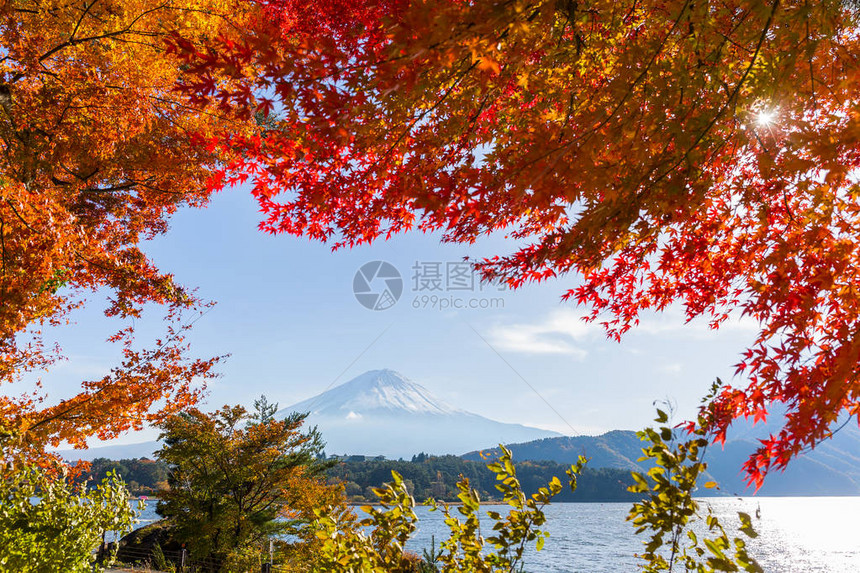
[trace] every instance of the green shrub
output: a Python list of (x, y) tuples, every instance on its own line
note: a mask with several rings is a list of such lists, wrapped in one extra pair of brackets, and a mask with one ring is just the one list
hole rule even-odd
[[(441, 552), (432, 547), (432, 563), (416, 561), (416, 556), (404, 551), (405, 544), (416, 528), (417, 517), (414, 511), (415, 502), (398, 472), (392, 472), (393, 481), (374, 491), (382, 509), (370, 506), (361, 507), (369, 517), (360, 520), (348, 511), (318, 511), (317, 536), (322, 542), (322, 549), (315, 566), (315, 571), (337, 571), (345, 573), (409, 573), (417, 571), (496, 573), (513, 571), (521, 565), (525, 548), (533, 543), (539, 551), (549, 533), (540, 529), (546, 520), (543, 510), (553, 497), (562, 491), (563, 487), (559, 478), (553, 478), (547, 486), (530, 496), (525, 495), (517, 478), (510, 451), (501, 446), (502, 455), (499, 460), (486, 466), (496, 475), (497, 487), (510, 509), (506, 515), (491, 510), (486, 514), (493, 523), (490, 537), (484, 538), (479, 517), (482, 510), (478, 493), (470, 487), (467, 478), (457, 483), (460, 517), (456, 516), (448, 504), (437, 505), (432, 499), (433, 510), (442, 510), (451, 535), (440, 544)], [(586, 460), (581, 459), (567, 471), (571, 488), (576, 488), (576, 479)]]
[[(748, 571), (754, 573), (762, 573), (761, 567), (747, 552), (746, 543), (742, 537), (729, 538), (724, 528), (708, 505), (707, 514), (703, 515), (699, 504), (693, 496), (698, 480), (707, 467), (703, 457), (709, 443), (707, 430), (708, 405), (720, 386), (719, 379), (705, 399), (705, 406), (690, 433), (690, 439), (683, 441), (678, 439), (679, 430), (668, 426), (669, 416), (658, 408), (656, 422), (663, 425), (657, 429), (647, 428), (637, 435), (650, 445), (642, 450), (644, 455), (639, 461), (652, 460), (655, 466), (645, 474), (633, 472), (635, 484), (628, 489), (633, 492), (647, 495), (646, 499), (633, 505), (628, 517), (635, 527), (637, 534), (651, 532), (651, 537), (645, 544), (645, 552), (637, 556), (644, 562), (642, 567), (644, 572), (674, 571), (675, 566), (700, 573)], [(756, 537), (749, 514), (738, 512), (741, 523), (740, 531), (748, 538)], [(691, 528), (697, 522), (704, 522), (708, 534), (700, 539)], [(707, 482), (705, 487), (716, 487), (715, 482)]]
[(93, 552), (101, 542), (103, 531), (129, 531), (137, 513), (130, 505), (129, 495), (122, 480), (112, 473), (95, 488), (88, 491), (85, 484), (72, 485), (65, 478), (52, 476), (44, 470), (32, 467), (26, 467), (6, 472), (0, 485), (0, 571), (13, 571), (21, 573), (55, 571), (66, 573), (89, 573), (92, 569)]

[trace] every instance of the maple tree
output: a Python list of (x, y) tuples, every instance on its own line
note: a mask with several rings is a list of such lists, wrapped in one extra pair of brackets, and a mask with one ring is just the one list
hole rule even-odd
[(253, 191), (266, 216), (260, 228), (351, 246), (413, 228), (442, 232), (445, 240), (468, 243), (499, 229), (525, 244), (511, 254), (476, 262), (487, 278), (504, 278), (512, 287), (576, 271), (583, 280), (564, 297), (591, 307), (590, 319), (602, 321), (610, 337), (619, 338), (636, 323), (641, 312), (681, 303), (689, 320), (704, 315), (715, 329), (732, 314), (749, 315), (761, 325), (758, 336), (737, 367), (745, 382), (721, 391), (709, 427), (720, 441), (735, 417), (765, 418), (772, 400), (789, 405), (783, 429), (765, 441), (744, 467), (759, 486), (765, 474), (828, 436), (841, 414), (860, 414), (860, 256), (858, 252), (860, 131), (858, 8), (839, 0), (393, 0), (313, 3), (296, 0), (259, 0), (267, 15), (240, 43), (220, 38), (204, 44), (178, 35), (171, 40), (194, 74), (183, 90), (202, 103), (245, 117), (253, 113), (270, 114), (266, 135), (229, 134), (207, 140), (210, 146), (235, 153), (235, 161), (215, 175), (213, 187), (253, 179)]
[[(106, 315), (119, 319), (123, 325), (110, 340), (122, 346), (123, 361), (102, 379), (83, 381), (80, 393), (72, 396), (49, 395), (42, 389), (14, 396), (13, 388), (0, 398), (0, 428), (5, 455), (15, 451), (37, 457), (46, 445), (57, 445), (64, 440), (81, 447), (90, 435), (107, 439), (193, 402), (216, 359), (189, 358), (184, 337), (189, 318), (207, 305), (156, 267), (139, 248), (140, 241), (166, 231), (168, 216), (181, 206), (203, 207), (211, 191), (205, 184), (219, 157), (214, 151), (190, 144), (193, 136), (208, 136), (226, 128), (241, 134), (254, 130), (253, 123), (201, 110), (173, 89), (181, 70), (181, 61), (170, 54), (163, 38), (176, 31), (196, 39), (230, 35), (252, 12), (238, 3), (209, 0), (50, 0), (5, 2), (0, 9), (0, 383), (10, 385), (51, 366), (62, 354), (45, 341), (43, 329), (67, 324), (70, 311), (83, 305), (86, 292), (107, 291), (111, 296)], [(149, 302), (166, 307), (167, 332), (149, 348), (136, 344), (131, 323)]]

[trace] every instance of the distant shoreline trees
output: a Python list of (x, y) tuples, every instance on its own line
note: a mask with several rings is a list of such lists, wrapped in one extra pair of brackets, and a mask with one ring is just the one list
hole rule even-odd
[[(389, 480), (393, 470), (401, 476), (410, 494), (420, 501), (432, 498), (438, 501), (456, 502), (458, 498), (457, 482), (464, 477), (469, 479), (469, 484), (481, 497), (482, 501), (493, 502), (501, 499), (496, 488), (495, 474), (485, 467), (487, 462), (471, 461), (455, 456), (425, 456), (419, 461), (374, 460), (342, 462), (327, 471), (329, 478), (343, 482), (347, 497), (351, 503), (369, 503), (374, 501), (374, 495), (368, 495), (369, 490)], [(620, 502), (635, 501), (641, 496), (627, 492), (627, 487), (634, 483), (629, 470), (609, 468), (589, 468), (585, 466), (578, 478), (578, 488), (574, 491), (564, 490), (554, 497), (553, 503), (564, 502), (616, 501)], [(534, 494), (554, 476), (563, 475), (569, 465), (548, 461), (516, 461), (517, 474), (526, 495)]]
[[(390, 479), (392, 470), (401, 475), (410, 493), (419, 501), (432, 497), (440, 501), (455, 502), (457, 498), (456, 484), (461, 476), (470, 478), (470, 484), (485, 501), (495, 501), (499, 498), (494, 486), (494, 474), (487, 469), (485, 462), (465, 460), (456, 456), (429, 456), (425, 454), (420, 461), (382, 460), (339, 461), (324, 472), (329, 484), (341, 483), (349, 503), (359, 504), (375, 502), (372, 490)], [(590, 468), (586, 466), (581, 473), (577, 492), (562, 491), (553, 502), (632, 501), (640, 498), (625, 489), (634, 483), (628, 470), (609, 468)], [(167, 488), (168, 464), (164, 461), (144, 459), (111, 460), (100, 458), (92, 462), (91, 474), (96, 481), (113, 469), (125, 479), (131, 493), (137, 495), (152, 495)], [(569, 465), (548, 461), (525, 461), (517, 461), (517, 470), (524, 491), (529, 495), (535, 492), (553, 476), (562, 475)]]

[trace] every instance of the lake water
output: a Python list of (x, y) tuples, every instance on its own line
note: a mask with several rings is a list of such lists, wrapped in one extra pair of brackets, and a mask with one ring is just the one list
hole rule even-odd
[[(761, 507), (761, 518), (752, 520), (760, 537), (748, 542), (749, 551), (768, 573), (859, 573), (860, 567), (860, 497), (839, 497), (793, 498), (762, 497), (758, 498), (710, 498), (699, 502), (709, 503), (731, 536), (738, 525), (737, 512), (744, 511), (754, 516), (757, 506)], [(629, 503), (570, 503), (550, 505), (547, 509), (547, 523), (544, 528), (552, 534), (541, 552), (530, 552), (526, 559), (526, 570), (535, 573), (617, 573), (637, 570), (636, 552), (641, 551), (643, 538), (635, 536), (631, 523), (624, 521), (629, 509)], [(448, 535), (440, 512), (431, 512), (425, 507), (418, 507), (419, 529), (406, 547), (420, 554), (422, 549), (431, 547), (431, 537), (435, 536), (437, 543)], [(150, 503), (141, 518), (140, 527), (158, 518), (154, 513), (154, 503)]]

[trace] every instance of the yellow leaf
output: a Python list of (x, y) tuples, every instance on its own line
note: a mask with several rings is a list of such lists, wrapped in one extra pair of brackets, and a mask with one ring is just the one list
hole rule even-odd
[(498, 62), (491, 58), (485, 56), (480, 59), (478, 64), (478, 68), (483, 71), (490, 71), (497, 75), (500, 73), (500, 66)]

